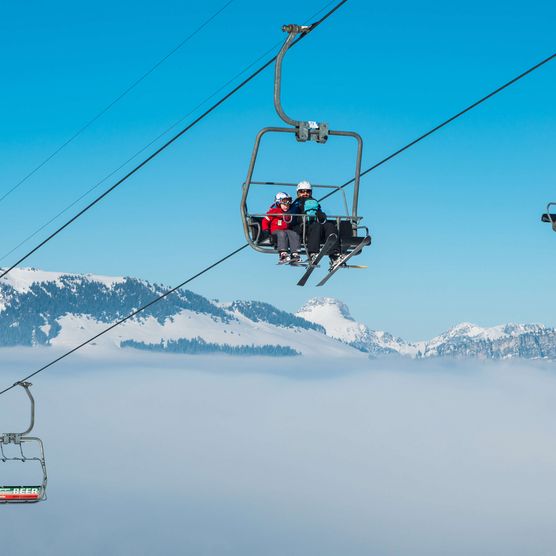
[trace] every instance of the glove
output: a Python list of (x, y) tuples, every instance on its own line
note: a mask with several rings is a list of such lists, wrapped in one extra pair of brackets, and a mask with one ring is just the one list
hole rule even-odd
[(319, 204), (316, 200), (312, 199), (309, 199), (305, 201), (304, 208), (304, 212), (310, 217), (308, 218), (312, 218), (316, 217), (317, 213), (320, 209)]

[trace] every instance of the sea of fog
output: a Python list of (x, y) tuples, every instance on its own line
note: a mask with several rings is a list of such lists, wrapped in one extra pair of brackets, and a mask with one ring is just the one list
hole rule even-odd
[[(37, 402), (36, 433), (45, 441), (49, 478), (48, 501), (33, 505), (0, 505), (1, 552), (12, 555), (151, 555), (155, 554), (301, 556), (552, 555), (556, 544), (556, 365), (549, 363), (448, 363), (425, 361), (318, 360), (303, 358), (244, 358), (124, 353), (100, 359), (85, 350), (35, 378), (33, 389)], [(52, 350), (5, 350), (0, 350), (0, 387), (10, 384), (52, 357)], [(28, 408), (23, 391), (16, 389), (0, 398), (0, 430), (25, 428)], [(0, 484), (3, 476), (6, 464), (0, 463)]]

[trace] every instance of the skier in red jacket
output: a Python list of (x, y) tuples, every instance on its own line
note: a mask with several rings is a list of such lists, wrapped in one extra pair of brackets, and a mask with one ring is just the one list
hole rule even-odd
[[(292, 216), (287, 214), (291, 204), (292, 200), (286, 193), (280, 192), (275, 195), (275, 201), (262, 221), (262, 229), (263, 233), (269, 233), (276, 238), (277, 246), (279, 253), (279, 263), (295, 263), (300, 261), (299, 248), (300, 250), (300, 237), (298, 233), (292, 229), (288, 229), (288, 224), (292, 223)], [(288, 253), (288, 245), (291, 253), (291, 257)]]

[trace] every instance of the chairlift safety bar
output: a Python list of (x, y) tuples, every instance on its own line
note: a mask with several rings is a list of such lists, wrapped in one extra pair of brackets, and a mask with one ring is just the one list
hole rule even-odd
[[(326, 189), (332, 189), (340, 192), (344, 207), (346, 216), (349, 212), (347, 200), (344, 189), (339, 186), (335, 185), (316, 184), (312, 183), (311, 185), (314, 190), (319, 188)], [(298, 183), (286, 182), (281, 182), (259, 181), (251, 181), (251, 185), (271, 186), (288, 187), (296, 187)], [(250, 214), (250, 216), (257, 216), (256, 214)]]

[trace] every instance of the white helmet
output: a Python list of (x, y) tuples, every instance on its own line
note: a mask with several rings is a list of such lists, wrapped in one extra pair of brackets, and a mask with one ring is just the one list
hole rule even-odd
[(275, 202), (278, 203), (284, 202), (286, 200), (290, 201), (291, 199), (291, 197), (287, 194), (284, 192), (278, 192), (275, 196)]
[(312, 190), (312, 187), (309, 181), (304, 180), (304, 181), (299, 182), (297, 186), (296, 191), (305, 190)]

